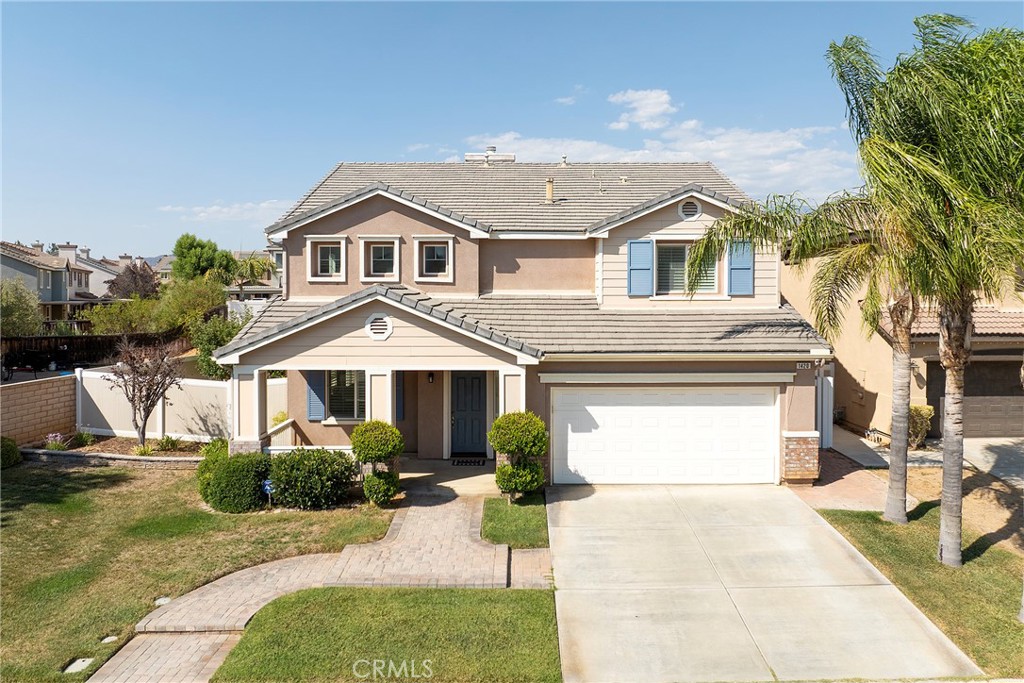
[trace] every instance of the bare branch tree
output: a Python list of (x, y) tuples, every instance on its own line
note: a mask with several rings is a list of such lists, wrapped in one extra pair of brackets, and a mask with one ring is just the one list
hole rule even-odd
[(125, 338), (117, 345), (118, 360), (110, 374), (106, 378), (112, 385), (110, 389), (121, 389), (132, 408), (132, 424), (137, 433), (140, 446), (145, 444), (145, 431), (148, 420), (153, 411), (171, 388), (180, 385), (180, 360), (173, 358), (170, 345), (145, 347), (134, 344)]

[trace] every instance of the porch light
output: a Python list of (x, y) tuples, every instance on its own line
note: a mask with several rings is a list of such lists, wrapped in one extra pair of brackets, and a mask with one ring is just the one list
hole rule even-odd
[(434, 383), (434, 372), (428, 372), (428, 383)]

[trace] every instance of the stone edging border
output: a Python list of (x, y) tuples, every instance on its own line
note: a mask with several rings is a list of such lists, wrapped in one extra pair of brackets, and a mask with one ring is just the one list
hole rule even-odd
[(52, 464), (94, 466), (120, 466), (144, 469), (195, 470), (204, 458), (188, 456), (178, 457), (156, 456), (141, 456), (105, 453), (88, 453), (30, 448), (19, 448), (25, 461)]

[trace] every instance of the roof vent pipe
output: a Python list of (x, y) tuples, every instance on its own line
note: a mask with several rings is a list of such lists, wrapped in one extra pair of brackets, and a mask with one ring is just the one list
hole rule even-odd
[(485, 151), (489, 154), (493, 154), (497, 152), (497, 147), (492, 145), (491, 146), (487, 146)]
[(563, 167), (567, 167), (568, 165), (567, 159), (567, 155), (563, 154), (561, 157), (561, 166)]
[(554, 202), (554, 178), (548, 177), (546, 180), (546, 196), (545, 203), (550, 204)]

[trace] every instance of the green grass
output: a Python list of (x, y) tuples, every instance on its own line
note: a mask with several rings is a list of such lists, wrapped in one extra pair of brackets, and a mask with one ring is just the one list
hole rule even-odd
[[(213, 678), (220, 683), (239, 681), (353, 681), (372, 680), (370, 665), (361, 660), (385, 660), (399, 667), (416, 665), (420, 677), (433, 683), (486, 683), (521, 682), (542, 683), (561, 680), (553, 595), (552, 591), (406, 588), (326, 588), (308, 590), (280, 598), (261, 610), (248, 625), (242, 638)], [(390, 677), (385, 680), (412, 680), (413, 669), (407, 668), (405, 677)]]
[[(339, 551), (348, 543), (371, 541), (384, 535), (393, 513), (364, 507), (318, 512), (283, 512), (229, 515), (205, 511), (197, 494), (194, 473), (106, 468), (71, 470), (22, 466), (3, 470), (0, 492), (3, 570), (0, 579), (3, 619), (0, 634), (0, 677), (4, 681), (82, 681), (130, 637), (135, 623), (154, 608), (155, 597), (177, 596), (238, 569), (296, 554)], [(79, 657), (97, 658), (92, 667), (82, 675), (65, 675), (59, 672), (69, 660)], [(119, 635), (116, 643), (100, 644), (101, 637)]]
[(910, 525), (898, 526), (884, 522), (877, 513), (830, 510), (822, 511), (823, 516), (846, 537), (990, 676), (1013, 678), (1024, 676), (1024, 625), (1016, 619), (1021, 606), (1022, 575), (1024, 558), (999, 548), (989, 547), (987, 540), (964, 530), (964, 567), (955, 569), (939, 564), (936, 559), (939, 519), (939, 512), (934, 502), (920, 505), (911, 515)]
[(482, 538), (495, 544), (506, 543), (512, 548), (540, 548), (549, 546), (545, 501), (542, 493), (535, 493), (524, 497), (510, 506), (504, 498), (492, 498), (485, 501), (481, 532)]

